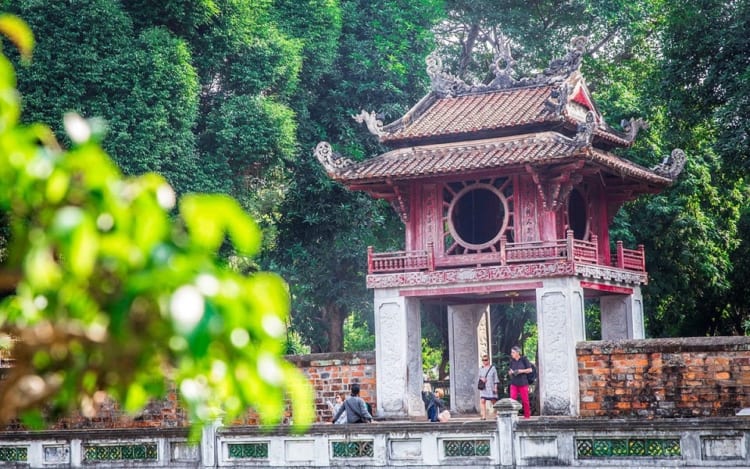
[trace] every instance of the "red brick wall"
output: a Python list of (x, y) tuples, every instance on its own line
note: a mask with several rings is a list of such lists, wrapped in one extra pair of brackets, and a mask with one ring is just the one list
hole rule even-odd
[[(582, 417), (639, 417), (643, 418), (717, 416), (729, 416), (750, 405), (750, 337), (712, 337), (708, 338), (689, 338), (586, 342), (578, 343), (577, 351)], [(351, 383), (360, 383), (362, 396), (377, 412), (375, 352), (357, 352), (287, 356), (309, 379), (315, 391), (316, 421), (330, 421), (331, 414), (327, 401), (334, 401), (337, 393), (349, 394)], [(72, 418), (58, 424), (57, 428), (134, 427), (153, 426), (168, 427), (185, 425), (185, 416), (172, 393), (168, 399), (154, 403), (141, 415), (135, 418), (123, 417), (116, 405), (107, 409), (96, 419)], [(251, 412), (240, 424), (254, 424), (258, 421)]]
[[(314, 403), (316, 411), (316, 422), (327, 422), (331, 420), (332, 414), (327, 401), (335, 402), (335, 395), (340, 392), (350, 396), (350, 385), (359, 382), (361, 389), (360, 396), (371, 405), (375, 414), (377, 408), (376, 395), (375, 352), (355, 352), (353, 353), (333, 353), (290, 356), (285, 358), (297, 366), (308, 378), (314, 389)], [(99, 406), (94, 417), (89, 418), (76, 414), (57, 420), (49, 429), (137, 428), (142, 427), (180, 427), (189, 425), (184, 409), (180, 405), (175, 391), (171, 390), (166, 398), (153, 401), (137, 416), (127, 416), (116, 402), (108, 400)], [(255, 425), (259, 423), (258, 415), (251, 410), (242, 418), (232, 423), (239, 425)], [(294, 418), (288, 405), (286, 417), (282, 423), (287, 423)], [(25, 429), (18, 421), (7, 428), (14, 430)]]
[(577, 352), (582, 416), (627, 417), (655, 418), (666, 417), (729, 416), (750, 405), (750, 337), (709, 337), (701, 338), (654, 339), (640, 340), (589, 342), (578, 343)]
[(288, 356), (288, 360), (296, 365), (307, 376), (315, 391), (315, 403), (317, 417), (316, 421), (330, 421), (332, 414), (327, 402), (330, 401), (335, 402), (335, 397), (339, 392), (350, 396), (350, 385), (358, 382), (361, 388), (360, 396), (372, 406), (373, 413), (377, 412), (376, 391), (375, 352), (360, 352), (348, 353), (335, 353)]

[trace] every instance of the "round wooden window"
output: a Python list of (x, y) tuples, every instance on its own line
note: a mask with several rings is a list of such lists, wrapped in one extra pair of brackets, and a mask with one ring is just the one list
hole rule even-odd
[(457, 193), (450, 203), (448, 214), (448, 227), (453, 238), (456, 242), (468, 250), (479, 251), (488, 248), (497, 242), (508, 227), (509, 215), (508, 203), (507, 199), (500, 189), (490, 184), (479, 183), (465, 187)]

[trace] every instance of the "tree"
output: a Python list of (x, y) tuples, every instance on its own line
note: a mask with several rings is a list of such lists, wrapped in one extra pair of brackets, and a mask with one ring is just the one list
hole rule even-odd
[(747, 62), (743, 50), (747, 49), (748, 2), (707, 1), (690, 3), (656, 0), (595, 2), (579, 0), (561, 3), (543, 0), (530, 2), (506, 1), (488, 6), (481, 2), (448, 1), (451, 14), (438, 32), (445, 56), (458, 56), (458, 60), (442, 60), (467, 79), (485, 80), (494, 51), (506, 48), (518, 62), (516, 68), (522, 73), (544, 67), (548, 59), (557, 55), (571, 36), (584, 35), (590, 38), (583, 64), (584, 74), (601, 110), (611, 124), (633, 117), (644, 117), (651, 126), (623, 156), (650, 168), (675, 147), (684, 148), (689, 156), (688, 166), (673, 187), (657, 196), (645, 196), (623, 207), (612, 225), (612, 238), (645, 245), (650, 281), (643, 290), (648, 334), (653, 336), (696, 335), (740, 332), (738, 312), (747, 310), (746, 305), (734, 305), (729, 295), (739, 241), (737, 227), (742, 206), (747, 204), (746, 182), (741, 177), (746, 158), (747, 112)]
[(52, 127), (58, 137), (66, 142), (60, 117), (66, 112), (75, 111), (87, 116), (103, 118), (107, 123), (109, 136), (103, 143), (125, 173), (133, 175), (151, 171), (160, 172), (175, 188), (179, 194), (197, 190), (216, 190), (216, 186), (207, 182), (197, 161), (196, 137), (193, 133), (198, 111), (199, 84), (186, 44), (162, 28), (135, 30), (130, 17), (112, 0), (95, 0), (84, 7), (71, 9), (69, 5), (61, 2), (11, 2), (10, 10), (25, 19), (37, 34), (38, 41), (35, 60), (29, 66), (19, 69), (19, 89), (24, 97), (24, 121), (29, 122), (42, 122)]
[(747, 242), (747, 232), (738, 228), (748, 203), (747, 170), (748, 159), (747, 88), (750, 78), (750, 66), (746, 59), (750, 21), (750, 2), (703, 1), (686, 4), (671, 1), (665, 2), (671, 11), (663, 34), (663, 71), (654, 94), (666, 104), (667, 135), (673, 139), (680, 138), (691, 156), (686, 177), (682, 178), (676, 188), (678, 204), (653, 205), (644, 215), (663, 214), (661, 225), (667, 230), (667, 236), (654, 236), (661, 254), (657, 268), (662, 269), (653, 304), (657, 309), (659, 334), (741, 334), (748, 309), (747, 298), (732, 292), (742, 289), (744, 281), (736, 274), (742, 271), (744, 260), (738, 256)]
[[(174, 382), (195, 428), (221, 417), (231, 421), (253, 406), (267, 424), (281, 421), (287, 396), (293, 399), (295, 422), (303, 425), (313, 420), (311, 397), (305, 377), (281, 357), (289, 299), (288, 288), (278, 276), (260, 272), (246, 278), (219, 262), (218, 251), (228, 241), (243, 256), (252, 256), (260, 250), (260, 230), (233, 199), (222, 195), (191, 195), (183, 197), (174, 216), (175, 194), (164, 178), (152, 173), (125, 179), (99, 145), (101, 129), (74, 114), (66, 114), (65, 126), (72, 149), (62, 150), (51, 130), (42, 124), (20, 125), (20, 106), (12, 65), (4, 55), (0, 57), (0, 209), (8, 214), (11, 230), (10, 257), (1, 266), (3, 272), (18, 275), (16, 290), (0, 304), (0, 336), (6, 344), (11, 343), (16, 365), (0, 383), (0, 423), (6, 423), (20, 412), (27, 425), (40, 426), (43, 421), (40, 406), (55, 411), (78, 407), (84, 415), (91, 415), (105, 396), (113, 397), (131, 412), (139, 410), (149, 399), (163, 397), (168, 379)], [(26, 58), (31, 54), (31, 34), (17, 17), (0, 16), (0, 31), (14, 40)]]
[(5, 3), (8, 10), (26, 19), (39, 37), (36, 58), (31, 67), (20, 70), (19, 85), (25, 97), (24, 118), (26, 122), (41, 121), (52, 127), (64, 141), (59, 116), (70, 110), (106, 120), (109, 130), (103, 143), (123, 171), (130, 176), (153, 170), (167, 178), (179, 195), (195, 191), (219, 192), (234, 195), (260, 223), (267, 235), (267, 244), (273, 243), (273, 212), (284, 195), (288, 173), (286, 166), (296, 151), (296, 119), (288, 104), (289, 98), (297, 89), (302, 58), (299, 41), (281, 34), (276, 26), (272, 2), (261, 1), (207, 0), (169, 0), (162, 2), (95, 0), (72, 8), (66, 3), (23, 0)]
[[(269, 255), (266, 266), (279, 271), (289, 280), (294, 298), (292, 318), (293, 327), (307, 337), (315, 351), (341, 351), (343, 346), (343, 322), (352, 311), (371, 311), (371, 297), (365, 287), (367, 245), (396, 247), (402, 244), (403, 230), (389, 206), (360, 193), (353, 193), (330, 181), (312, 154), (312, 149), (321, 140), (330, 140), (345, 153), (360, 159), (383, 151), (375, 139), (350, 118), (362, 109), (376, 109), (392, 120), (399, 117), (426, 92), (424, 58), (432, 47), (430, 28), (438, 18), (440, 2), (429, 0), (375, 3), (361, 0), (341, 1), (341, 36), (334, 30), (322, 40), (337, 44), (335, 57), (325, 56), (326, 62), (308, 61), (303, 64), (302, 76), (307, 76), (308, 64), (315, 80), (300, 82), (301, 88), (294, 101), (294, 108), (299, 118), (299, 153), (292, 165), (294, 176), (288, 195), (279, 210), (278, 249)], [(306, 46), (319, 40), (321, 28), (296, 32)], [(289, 19), (289, 30), (298, 31), (303, 22)], [(305, 49), (305, 59), (310, 57), (309, 49)]]

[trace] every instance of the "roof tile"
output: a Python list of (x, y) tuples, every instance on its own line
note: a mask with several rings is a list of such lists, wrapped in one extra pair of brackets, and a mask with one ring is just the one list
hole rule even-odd
[(428, 108), (411, 122), (390, 132), (385, 133), (381, 138), (384, 143), (397, 141), (499, 129), (532, 123), (543, 122), (554, 118), (554, 114), (545, 104), (552, 90), (551, 86), (546, 85), (525, 88), (504, 90), (450, 97), (439, 98)]
[(545, 132), (540, 134), (528, 134), (517, 137), (507, 137), (449, 144), (410, 147), (393, 150), (373, 158), (341, 168), (330, 174), (335, 179), (349, 184), (382, 182), (387, 179), (398, 180), (448, 175), (497, 168), (519, 167), (527, 164), (538, 165), (584, 158), (591, 163), (608, 169), (610, 173), (628, 176), (658, 186), (666, 186), (672, 181), (656, 174), (650, 170), (613, 154), (596, 148), (578, 146), (573, 140), (554, 132)]

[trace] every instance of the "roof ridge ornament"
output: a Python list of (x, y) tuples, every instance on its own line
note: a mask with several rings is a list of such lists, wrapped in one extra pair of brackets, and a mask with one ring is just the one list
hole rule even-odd
[(629, 121), (624, 119), (621, 121), (621, 125), (625, 133), (626, 133), (628, 142), (630, 143), (634, 142), (637, 135), (640, 129), (647, 130), (649, 127), (648, 123), (641, 118), (636, 119), (632, 117)]
[[(509, 39), (501, 39), (495, 48), (494, 59), (490, 67), (495, 77), (487, 86), (491, 89), (501, 89), (510, 88), (518, 85), (520, 82), (512, 77), (512, 73), (516, 63), (512, 56)], [(502, 63), (505, 67), (500, 67)]]
[(314, 151), (315, 156), (324, 167), (329, 174), (334, 174), (354, 164), (352, 160), (341, 156), (341, 155), (333, 151), (332, 147), (328, 142), (322, 141), (317, 144), (317, 145)]
[(544, 70), (542, 74), (537, 76), (537, 80), (547, 84), (552, 84), (563, 81), (573, 73), (579, 70), (581, 65), (588, 41), (587, 36), (576, 36), (571, 39), (566, 56), (560, 59), (554, 59), (549, 62), (548, 68)]
[(426, 57), (427, 70), (428, 77), (430, 77), (432, 90), (442, 96), (455, 96), (459, 94), (467, 93), (473, 91), (474, 87), (467, 84), (459, 78), (443, 70), (443, 65), (442, 60), (438, 55), (436, 49)]
[(441, 97), (454, 96), (476, 92), (494, 91), (523, 86), (548, 85), (554, 85), (563, 82), (571, 75), (580, 69), (588, 40), (586, 36), (576, 36), (570, 40), (567, 54), (562, 58), (552, 59), (544, 71), (533, 76), (516, 79), (512, 76), (516, 61), (512, 58), (509, 40), (501, 40), (499, 45), (495, 47), (494, 58), (490, 68), (495, 78), (488, 84), (468, 84), (458, 77), (443, 70), (443, 63), (435, 49), (426, 59), (427, 72), (431, 80), (432, 90)]
[(677, 178), (684, 168), (686, 161), (686, 153), (681, 149), (677, 148), (672, 151), (670, 155), (664, 158), (661, 163), (651, 168), (653, 172), (661, 176), (672, 180), (673, 181)]
[(567, 82), (563, 82), (557, 87), (553, 88), (544, 104), (550, 111), (561, 119), (563, 118), (563, 112), (568, 103), (569, 97), (571, 90)]
[(382, 120), (379, 120), (377, 114), (373, 111), (369, 113), (362, 109), (359, 114), (354, 115), (350, 116), (358, 123), (365, 123), (370, 133), (379, 137), (385, 133), (383, 130), (383, 124)]
[(584, 122), (578, 124), (577, 132), (574, 138), (574, 142), (577, 147), (583, 147), (590, 146), (592, 142), (594, 132), (597, 127), (595, 115), (591, 110), (586, 113), (585, 122)]

